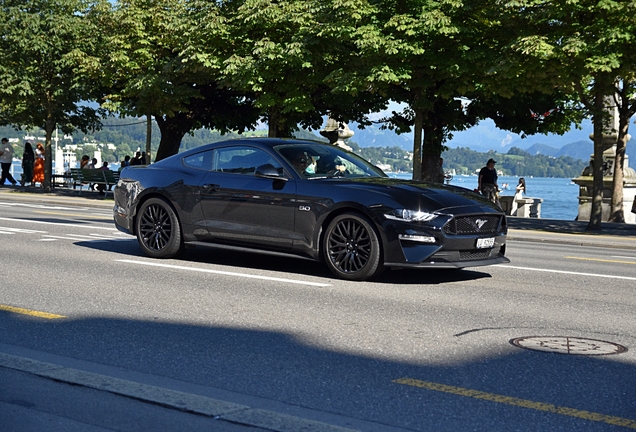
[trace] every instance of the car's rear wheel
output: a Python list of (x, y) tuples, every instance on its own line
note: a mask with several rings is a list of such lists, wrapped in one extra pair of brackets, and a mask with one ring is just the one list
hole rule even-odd
[(380, 244), (378, 236), (371, 223), (363, 216), (351, 213), (345, 213), (334, 218), (327, 227), (323, 240), (323, 248), (326, 263), (332, 272), (341, 278), (349, 280), (368, 280), (377, 274), (382, 270)]
[(140, 207), (136, 221), (136, 231), (138, 241), (144, 253), (149, 256), (155, 258), (169, 258), (177, 256), (183, 250), (182, 235), (178, 218), (175, 212), (168, 202), (159, 198), (150, 198)]

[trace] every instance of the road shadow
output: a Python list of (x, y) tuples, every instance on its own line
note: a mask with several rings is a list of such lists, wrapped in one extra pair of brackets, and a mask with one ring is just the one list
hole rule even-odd
[[(590, 357), (536, 352), (514, 348), (506, 342), (512, 336), (521, 336), (510, 330), (501, 332), (501, 342), (471, 354), (466, 344), (477, 332), (461, 336), (439, 335), (453, 340), (459, 354), (453, 361), (440, 361), (433, 346), (429, 353), (411, 361), (391, 359), (391, 353), (385, 349), (364, 355), (354, 352), (360, 349), (359, 343), (350, 350), (342, 342), (339, 349), (329, 349), (328, 335), (319, 336), (212, 325), (192, 325), (164, 320), (158, 317), (142, 320), (96, 317), (73, 319), (42, 320), (0, 311), (1, 342), (52, 354), (109, 366), (121, 371), (134, 371), (155, 375), (160, 386), (160, 376), (206, 388), (226, 391), (226, 400), (243, 404), (246, 396), (358, 419), (384, 425), (389, 425), (415, 431), (487, 431), (616, 430), (596, 413), (635, 420), (634, 400), (636, 385), (636, 374), (632, 365), (620, 361), (620, 356)], [(423, 342), (414, 332), (411, 343), (418, 345)], [(410, 379), (413, 385), (398, 384), (397, 379)], [(11, 398), (0, 390), (0, 400)], [(209, 311), (209, 320), (214, 322), (214, 311)], [(567, 415), (565, 408), (578, 410)], [(430, 326), (422, 323), (422, 330)], [(541, 408), (554, 407), (552, 411)]]

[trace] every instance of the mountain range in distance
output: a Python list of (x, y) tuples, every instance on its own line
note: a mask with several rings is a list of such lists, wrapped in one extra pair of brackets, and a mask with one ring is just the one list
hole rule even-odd
[[(505, 154), (513, 147), (519, 148), (533, 155), (539, 154), (555, 157), (565, 156), (588, 162), (593, 152), (593, 143), (589, 136), (592, 132), (592, 125), (590, 121), (583, 122), (580, 129), (573, 127), (570, 131), (563, 135), (550, 134), (546, 135), (535, 135), (522, 138), (520, 135), (498, 129), (491, 120), (486, 120), (467, 130), (454, 133), (453, 137), (445, 144), (450, 148), (469, 148), (474, 151), (485, 153), (491, 151)], [(396, 146), (411, 152), (413, 148), (413, 134), (409, 133), (398, 135), (394, 132), (389, 130), (382, 130), (376, 125), (361, 130), (351, 126), (354, 136), (350, 139), (362, 147), (392, 147)], [(636, 169), (636, 140), (632, 139), (627, 144), (626, 152), (630, 162), (629, 166)]]

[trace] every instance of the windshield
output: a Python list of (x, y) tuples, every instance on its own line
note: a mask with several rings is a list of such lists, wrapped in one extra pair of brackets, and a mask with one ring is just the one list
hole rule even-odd
[(362, 158), (352, 153), (333, 145), (307, 142), (307, 143), (277, 146), (275, 149), (281, 156), (287, 160), (297, 173), (305, 178), (312, 179), (338, 177), (344, 177), (348, 178), (357, 177), (386, 177), (383, 171)]

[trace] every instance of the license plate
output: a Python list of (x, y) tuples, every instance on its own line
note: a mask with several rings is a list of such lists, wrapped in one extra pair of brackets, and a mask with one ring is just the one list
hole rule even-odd
[(496, 238), (492, 237), (490, 238), (483, 238), (477, 239), (476, 247), (479, 248), (490, 248), (494, 247), (495, 239)]

